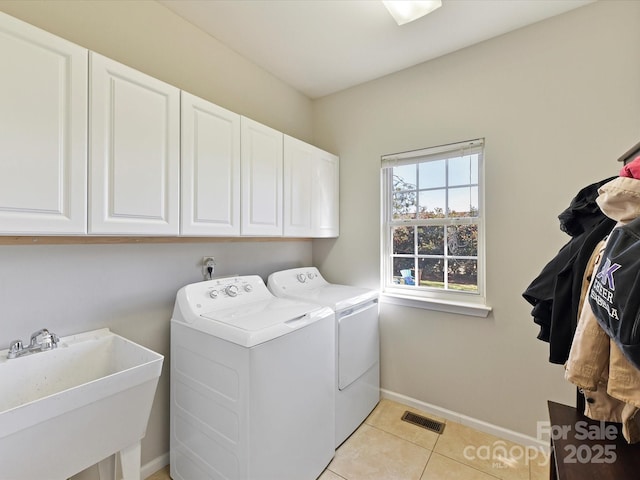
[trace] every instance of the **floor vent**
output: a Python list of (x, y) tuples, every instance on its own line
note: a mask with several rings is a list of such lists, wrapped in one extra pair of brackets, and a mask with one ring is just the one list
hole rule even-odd
[(406, 410), (401, 419), (407, 422), (437, 433), (440, 434), (443, 432), (445, 425), (444, 423), (407, 411)]

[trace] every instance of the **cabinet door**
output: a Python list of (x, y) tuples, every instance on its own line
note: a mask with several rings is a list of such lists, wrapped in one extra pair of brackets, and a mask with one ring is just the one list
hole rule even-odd
[(284, 235), (290, 237), (313, 237), (312, 200), (313, 189), (312, 184), (312, 173), (317, 149), (310, 145), (297, 139), (284, 135)]
[(313, 223), (314, 237), (337, 237), (339, 234), (339, 158), (335, 155), (319, 150), (314, 162), (314, 176), (312, 183), (314, 190), (313, 196), (314, 198), (314, 219)]
[(273, 129), (245, 117), (241, 117), (241, 160), (242, 204), (241, 235), (279, 236), (283, 234), (282, 212), (283, 206), (282, 178), (283, 158), (283, 134)]
[(183, 91), (181, 96), (181, 234), (199, 236), (236, 236), (240, 234), (240, 116), (216, 105)]
[(179, 90), (163, 82), (95, 53), (91, 51), (90, 102), (91, 117), (90, 121), (91, 143), (90, 153), (89, 234), (175, 235), (179, 234)]
[(0, 76), (0, 234), (86, 234), (87, 111), (87, 97), (88, 51), (67, 41), (4, 14), (0, 14), (0, 57), (3, 61)]

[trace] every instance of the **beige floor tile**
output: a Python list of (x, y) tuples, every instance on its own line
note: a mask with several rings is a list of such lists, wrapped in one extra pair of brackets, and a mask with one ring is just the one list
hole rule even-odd
[(146, 479), (147, 480), (171, 480), (169, 472), (170, 472), (170, 468), (171, 467), (167, 466), (162, 469), (156, 472)]
[(428, 449), (432, 450), (440, 434), (428, 430), (401, 420), (402, 416), (406, 410), (419, 414), (424, 415), (435, 420), (444, 422), (444, 420), (421, 411), (393, 401), (382, 399), (378, 405), (365, 421), (368, 424), (395, 435)]
[(319, 480), (345, 480), (344, 478), (327, 469), (323, 473), (318, 479)]
[(526, 448), (522, 446), (476, 430), (458, 423), (449, 421), (443, 433), (438, 440), (434, 448), (435, 452), (504, 480), (529, 480), (529, 466), (526, 460)]
[(424, 473), (420, 480), (496, 480), (496, 477), (488, 474), (466, 465), (436, 453), (432, 453)]
[(419, 480), (430, 455), (430, 451), (386, 432), (365, 424), (360, 427), (338, 450), (333, 460), (328, 468), (333, 472), (349, 480)]

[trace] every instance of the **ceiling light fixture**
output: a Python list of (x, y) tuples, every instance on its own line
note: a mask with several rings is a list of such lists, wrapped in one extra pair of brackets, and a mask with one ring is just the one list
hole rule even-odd
[(399, 26), (415, 20), (433, 11), (442, 6), (442, 0), (436, 0), (414, 1), (412, 0), (382, 0), (382, 2), (388, 10)]

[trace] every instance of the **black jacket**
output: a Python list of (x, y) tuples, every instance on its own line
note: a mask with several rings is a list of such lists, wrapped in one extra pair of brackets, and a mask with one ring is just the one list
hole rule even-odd
[(571, 240), (561, 248), (557, 255), (548, 263), (523, 293), (523, 297), (533, 306), (531, 314), (536, 324), (541, 327), (537, 338), (550, 344), (549, 362), (563, 365), (567, 360), (577, 322), (577, 317), (583, 277), (587, 263), (595, 247), (614, 227), (616, 222), (603, 214), (595, 201), (598, 195), (598, 188), (616, 177), (612, 177), (588, 186), (579, 191), (566, 210), (559, 215), (560, 229), (572, 236)]

